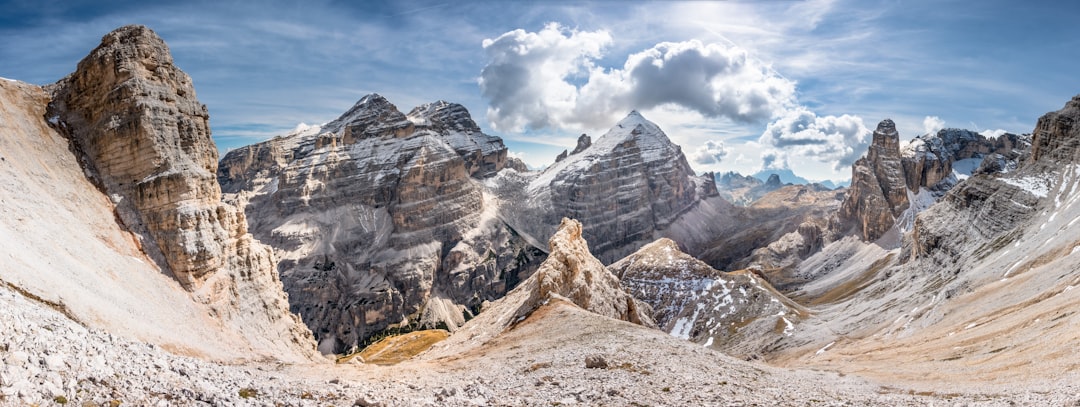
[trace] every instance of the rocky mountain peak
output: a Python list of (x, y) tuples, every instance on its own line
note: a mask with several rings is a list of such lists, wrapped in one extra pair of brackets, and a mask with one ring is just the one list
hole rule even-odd
[(461, 104), (448, 102), (443, 100), (439, 100), (416, 107), (408, 113), (407, 117), (416, 123), (429, 124), (435, 127), (452, 131), (465, 132), (481, 132), (480, 128), (472, 118), (467, 109)]
[(217, 150), (211, 138), (207, 108), (197, 100), (190, 77), (176, 66), (162, 38), (144, 26), (124, 26), (104, 36), (100, 45), (78, 64), (77, 70), (49, 88), (52, 97), (48, 114), (72, 142), (89, 174), (112, 200), (119, 220), (139, 238), (142, 249), (167, 273), (171, 275), (199, 301), (209, 306), (224, 322), (251, 337), (286, 342), (288, 347), (308, 348), (311, 344), (310, 333), (288, 309), (288, 304), (275, 270), (272, 250), (251, 238), (243, 212), (221, 201), (222, 192), (215, 176), (218, 166)]
[(716, 195), (715, 179), (697, 177), (679, 146), (675, 145), (659, 127), (634, 111), (594, 141), (587, 136), (579, 137), (579, 148), (575, 154), (560, 154), (558, 161), (530, 180), (527, 188), (530, 204), (538, 206), (543, 216), (539, 219), (522, 219), (515, 228), (534, 236), (546, 236), (552, 233), (562, 217), (580, 219), (585, 225), (585, 238), (594, 243), (597, 256), (608, 262), (627, 254), (639, 245), (655, 240), (654, 233), (665, 228), (702, 199)]
[(866, 156), (856, 161), (852, 168), (852, 186), (841, 207), (838, 217), (842, 229), (855, 230), (865, 241), (874, 241), (881, 237), (895, 225), (897, 219), (909, 206), (906, 180), (899, 145), (899, 135), (892, 120), (886, 119), (878, 124)]
[(789, 335), (801, 318), (796, 305), (754, 274), (745, 271), (724, 273), (681, 251), (677, 243), (669, 239), (658, 239), (608, 267), (611, 272), (620, 278), (623, 287), (637, 298), (651, 306), (656, 323), (660, 329), (675, 336), (724, 350), (730, 354), (741, 356), (752, 354), (779, 337)]
[(413, 125), (404, 114), (400, 112), (396, 106), (379, 94), (373, 93), (363, 97), (341, 116), (323, 127), (325, 132), (335, 132), (344, 131), (343, 138), (346, 144), (359, 139), (391, 135), (400, 136), (411, 133)]
[(576, 220), (564, 218), (555, 234), (549, 240), (549, 255), (532, 277), (521, 286), (530, 294), (519, 309), (518, 315), (525, 316), (553, 297), (565, 298), (584, 309), (606, 316), (648, 326), (656, 326), (651, 317), (651, 309), (627, 293), (621, 286), (618, 278), (590, 253), (587, 241), (582, 236), (582, 224)]
[(773, 190), (777, 189), (783, 185), (779, 175), (777, 174), (771, 174), (768, 179), (765, 183), (766, 188)]

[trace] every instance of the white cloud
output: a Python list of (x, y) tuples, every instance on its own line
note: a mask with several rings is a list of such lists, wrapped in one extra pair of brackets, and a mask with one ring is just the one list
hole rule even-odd
[(945, 121), (941, 119), (937, 116), (926, 116), (923, 121), (923, 128), (924, 134), (935, 134), (939, 131), (945, 127)]
[(695, 163), (706, 165), (718, 164), (729, 154), (729, 150), (727, 149), (722, 141), (708, 140), (694, 151), (692, 158)]
[(850, 115), (820, 117), (805, 107), (800, 106), (784, 113), (783, 116), (768, 125), (758, 142), (767, 148), (762, 154), (764, 168), (789, 168), (792, 158), (803, 157), (832, 165), (834, 171), (849, 166), (865, 152), (871, 132), (859, 117)]
[(714, 43), (706, 44), (696, 40), (681, 42), (663, 42), (643, 51), (629, 55), (621, 68), (604, 68), (595, 63), (603, 57), (602, 51), (614, 41), (606, 31), (587, 32), (566, 29), (552, 22), (536, 33), (516, 30), (482, 42), (490, 60), (482, 71), (479, 83), (483, 95), (489, 102), (487, 117), (499, 131), (522, 131), (528, 128), (605, 128), (630, 110), (672, 105), (695, 111), (709, 118), (722, 118), (741, 123), (764, 122), (795, 105), (795, 83), (781, 76), (738, 46)]
[(988, 130), (990, 129), (979, 132), (983, 136), (991, 139), (995, 139), (1009, 132), (1008, 131), (1001, 129)]

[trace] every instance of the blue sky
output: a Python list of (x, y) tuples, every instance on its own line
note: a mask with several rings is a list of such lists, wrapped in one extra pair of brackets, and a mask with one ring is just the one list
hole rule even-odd
[(406, 112), (416, 105), (440, 99), (464, 104), (487, 133), (502, 137), (513, 153), (535, 166), (545, 165), (583, 133), (598, 136), (632, 109), (638, 109), (683, 147), (696, 170), (737, 170), (748, 174), (765, 166), (788, 167), (809, 179), (849, 179), (849, 163), (864, 152), (868, 134), (882, 118), (893, 118), (905, 140), (942, 126), (988, 131), (1030, 132), (1040, 114), (1058, 109), (1080, 89), (1080, 7), (1071, 2), (967, 1), (615, 1), (291, 2), (224, 0), (180, 3), (30, 0), (0, 3), (0, 76), (40, 84), (53, 83), (71, 71), (108, 31), (125, 24), (144, 24), (155, 30), (170, 46), (176, 64), (193, 78), (199, 99), (209, 107), (213, 134), (222, 151), (287, 132), (300, 123), (316, 124), (331, 121), (367, 93), (380, 93)]

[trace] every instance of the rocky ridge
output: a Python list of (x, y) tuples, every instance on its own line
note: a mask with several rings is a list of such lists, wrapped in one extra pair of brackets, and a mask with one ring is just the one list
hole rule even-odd
[(727, 273), (718, 271), (681, 251), (676, 243), (669, 239), (660, 239), (608, 267), (628, 291), (652, 307), (657, 324), (662, 330), (674, 336), (715, 349), (736, 357), (749, 357), (758, 355), (780, 336), (793, 335), (797, 323), (806, 315), (799, 306), (778, 292), (758, 276), (746, 271)]
[(441, 101), (417, 107), (406, 116), (382, 96), (367, 95), (339, 118), (327, 124), (231, 151), (223, 160), (218, 175), (230, 198), (245, 206), (254, 236), (277, 247), (280, 271), (294, 311), (314, 330), (323, 352), (342, 352), (363, 343), (369, 336), (391, 327), (443, 326), (454, 329), (476, 313), (483, 301), (499, 298), (533, 271), (544, 253), (530, 246), (497, 217), (498, 199), (485, 193), (478, 179), (500, 171), (508, 160), (501, 139), (482, 133), (462, 106)]
[[(849, 238), (831, 244), (799, 266), (802, 271), (815, 274), (813, 281), (800, 287), (792, 296), (810, 305), (816, 317), (802, 322), (803, 336), (791, 339), (773, 359), (794, 366), (813, 365), (852, 371), (883, 379), (911, 382), (965, 378), (986, 383), (1026, 381), (1049, 372), (1067, 372), (1073, 362), (1055, 350), (1080, 339), (1074, 328), (1076, 314), (1071, 312), (1078, 300), (1073, 288), (1080, 284), (1076, 271), (1080, 260), (1076, 248), (1080, 233), (1073, 222), (1080, 214), (1076, 149), (1080, 144), (1080, 132), (1069, 118), (1080, 115), (1080, 104), (1076, 97), (1061, 110), (1041, 117), (1032, 134), (1031, 153), (1020, 149), (1017, 168), (1004, 172), (978, 172), (962, 180), (914, 219), (913, 228), (896, 247), (884, 247)], [(1034, 154), (1035, 146), (1042, 146), (1041, 154)], [(906, 368), (894, 369), (903, 360)]]

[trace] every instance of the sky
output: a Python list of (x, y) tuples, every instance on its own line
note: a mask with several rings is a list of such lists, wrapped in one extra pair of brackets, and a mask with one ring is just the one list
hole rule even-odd
[(290, 132), (301, 123), (320, 124), (333, 120), (366, 94), (380, 93), (405, 113), (422, 103), (443, 100), (464, 104), (485, 133), (502, 137), (511, 154), (540, 169), (584, 133), (597, 138), (633, 109), (659, 125), (683, 150), (695, 171), (736, 171), (747, 174), (764, 169), (787, 169), (812, 180), (850, 179), (850, 164), (865, 153), (873, 128), (884, 118), (894, 119), (903, 141), (948, 126), (988, 133), (1029, 133), (1040, 115), (1060, 108), (1080, 90), (1080, 3), (1055, 1), (851, 1), (847, 0), (767, 1), (405, 1), (383, 2), (325, 1), (187, 1), (183, 2), (19, 0), (0, 2), (0, 76), (42, 85), (54, 82), (71, 72), (110, 30), (128, 24), (146, 24), (168, 43), (176, 65), (192, 77), (199, 100), (209, 107), (212, 133), (221, 152)]

